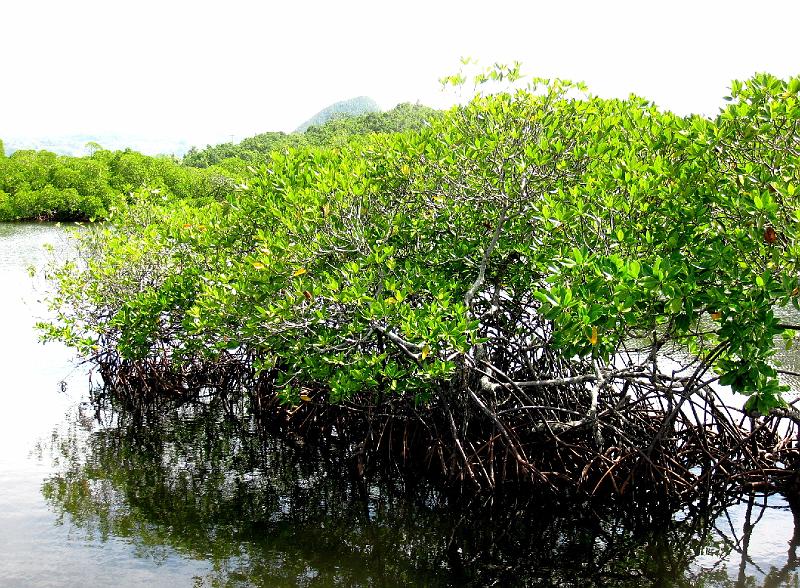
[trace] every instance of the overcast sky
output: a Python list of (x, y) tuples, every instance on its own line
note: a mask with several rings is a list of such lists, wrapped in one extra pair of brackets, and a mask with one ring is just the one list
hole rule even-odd
[(437, 78), (457, 71), (460, 57), (468, 55), (485, 62), (521, 60), (527, 73), (585, 81), (596, 95), (620, 96), (635, 92), (679, 112), (715, 113), (732, 78), (746, 78), (758, 70), (785, 76), (800, 74), (800, 1), (787, 1), (559, 1), (547, 2), (406, 0), (353, 2), (204, 0), (6, 0), (0, 6), (0, 137), (114, 133), (159, 136), (201, 144), (231, 136), (244, 137), (268, 130), (291, 130), (326, 104), (358, 95), (370, 95), (385, 109), (405, 100), (444, 105)]

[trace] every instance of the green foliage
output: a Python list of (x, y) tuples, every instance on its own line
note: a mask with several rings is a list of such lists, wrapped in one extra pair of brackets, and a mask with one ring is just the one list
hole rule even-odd
[(232, 173), (219, 169), (200, 170), (184, 167), (167, 157), (149, 157), (133, 151), (111, 152), (97, 148), (90, 157), (61, 156), (45, 151), (17, 151), (7, 158), (0, 158), (0, 221), (31, 219), (46, 220), (89, 220), (106, 218), (113, 208), (120, 206), (129, 200), (132, 192), (145, 188), (158, 190), (161, 198), (170, 198), (200, 200), (220, 198), (233, 187)]
[(426, 106), (403, 103), (398, 105), (393, 109), (386, 112), (372, 112), (359, 116), (340, 116), (333, 118), (324, 124), (311, 126), (304, 132), (304, 138), (309, 145), (321, 147), (330, 147), (343, 146), (353, 137), (361, 135), (396, 133), (413, 130), (420, 130), (428, 123), (441, 114)]
[(301, 135), (290, 135), (280, 132), (267, 132), (245, 139), (238, 144), (230, 143), (225, 143), (214, 146), (208, 146), (202, 151), (192, 147), (183, 158), (183, 164), (192, 167), (207, 167), (215, 165), (225, 165), (225, 162), (235, 159), (253, 165), (264, 161), (264, 159), (270, 152), (284, 148), (299, 146), (303, 141)]
[[(332, 148), (303, 147), (274, 152), (246, 188), (223, 204), (131, 207), (106, 229), (87, 238), (94, 257), (87, 269), (67, 268), (59, 274), (61, 321), (50, 327), (50, 336), (112, 347), (128, 359), (166, 353), (177, 362), (199, 358), (210, 362), (225, 352), (247, 358), (258, 371), (273, 375), (287, 402), (298, 402), (312, 390), (341, 401), (357, 393), (410, 394), (422, 403), (488, 355), (510, 348), (540, 345), (518, 327), (534, 315), (543, 318), (541, 351), (553, 349), (580, 374), (594, 361), (610, 366), (620, 356), (656, 357), (666, 343), (678, 344), (691, 356), (688, 388), (713, 367), (724, 384), (749, 397), (747, 408), (764, 412), (780, 404), (782, 388), (772, 361), (775, 337), (787, 329), (775, 318), (773, 307), (798, 303), (800, 251), (798, 236), (798, 83), (760, 74), (745, 84), (734, 82), (731, 104), (714, 120), (673, 115), (636, 96), (617, 101), (586, 95), (582, 86), (563, 81), (536, 80), (521, 90), (479, 96), (414, 132), (354, 137)], [(518, 78), (517, 66), (485, 76), (490, 83)], [(504, 318), (499, 327), (485, 327), (500, 307)]]
[(359, 115), (340, 113), (320, 123), (315, 123), (301, 132), (286, 134), (279, 132), (269, 132), (245, 139), (238, 144), (226, 143), (200, 150), (193, 148), (183, 157), (183, 165), (197, 167), (221, 166), (226, 169), (237, 168), (237, 177), (244, 177), (249, 174), (242, 170), (242, 162), (246, 165), (257, 166), (267, 162), (271, 152), (308, 146), (327, 147), (343, 146), (353, 137), (359, 135), (390, 133), (421, 129), (427, 122), (440, 114), (436, 111), (424, 106), (404, 103), (387, 112), (370, 112)]

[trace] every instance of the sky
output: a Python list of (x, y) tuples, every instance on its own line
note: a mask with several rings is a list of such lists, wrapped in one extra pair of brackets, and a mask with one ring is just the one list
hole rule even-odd
[(444, 108), (454, 97), (441, 92), (438, 78), (458, 71), (461, 56), (470, 56), (484, 63), (520, 61), (528, 74), (584, 81), (595, 95), (624, 97), (633, 91), (677, 112), (715, 114), (731, 82), (764, 70), (785, 77), (800, 74), (800, 4), (797, 0), (589, 1), (460, 0), (349, 1), (141, 0), (11, 0), (0, 3), (0, 138), (110, 133), (185, 140), (198, 145), (249, 136), (269, 130), (290, 131), (329, 103), (360, 95), (372, 96), (384, 109), (407, 100)]

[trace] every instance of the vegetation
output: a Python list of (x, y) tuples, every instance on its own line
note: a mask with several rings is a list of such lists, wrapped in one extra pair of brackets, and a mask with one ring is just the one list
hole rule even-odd
[[(765, 74), (732, 85), (730, 104), (714, 119), (675, 116), (638, 97), (615, 101), (588, 95), (580, 84), (541, 80), (502, 93), (483, 92), (417, 131), (384, 135), (359, 135), (335, 148), (304, 146), (273, 153), (243, 189), (223, 200), (204, 203), (144, 201), (121, 212), (112, 224), (82, 237), (86, 265), (67, 264), (55, 271), (57, 321), (43, 326), (48, 337), (70, 343), (98, 363), (106, 382), (137, 403), (162, 394), (188, 398), (211, 386), (224, 396), (240, 385), (257, 409), (271, 414), (294, 435), (346, 438), (361, 469), (380, 455), (452, 481), (490, 490), (509, 482), (577, 488), (589, 493), (640, 494), (653, 487), (684, 498), (699, 488), (771, 484), (789, 475), (796, 454), (790, 437), (794, 425), (778, 426), (778, 417), (798, 418), (786, 401), (773, 355), (780, 335), (790, 344), (797, 326), (780, 323), (774, 308), (798, 304), (800, 145), (800, 77), (785, 81)], [(518, 67), (498, 68), (476, 77), (477, 89), (519, 80)], [(741, 410), (730, 409), (721, 397), (720, 384), (742, 395)], [(757, 427), (744, 426), (747, 418), (762, 419)]]
[(213, 146), (209, 146), (202, 150), (198, 150), (193, 147), (187, 152), (182, 161), (184, 165), (203, 168), (235, 159), (245, 162), (249, 165), (257, 164), (265, 159), (272, 151), (299, 146), (303, 141), (302, 135), (296, 134), (288, 135), (282, 132), (267, 132), (242, 140), (239, 144), (225, 143)]
[(338, 102), (331, 105), (325, 108), (313, 116), (297, 128), (295, 132), (302, 133), (312, 126), (320, 126), (325, 124), (331, 120), (342, 117), (351, 117), (380, 112), (378, 104), (371, 98), (364, 96), (354, 98)]
[(324, 147), (341, 146), (348, 142), (352, 136), (373, 134), (390, 133), (421, 129), (427, 121), (431, 120), (439, 115), (436, 111), (428, 107), (403, 103), (386, 112), (371, 112), (358, 116), (340, 115), (332, 118), (321, 124), (311, 126), (301, 133), (286, 134), (279, 132), (264, 133), (244, 140), (237, 144), (226, 143), (200, 150), (190, 149), (183, 159), (184, 165), (196, 167), (206, 167), (214, 165), (235, 166), (241, 162), (245, 162), (249, 165), (260, 165), (267, 162), (272, 151), (311, 146)]
[(249, 175), (248, 167), (261, 165), (268, 160), (271, 152), (304, 146), (342, 146), (353, 136), (374, 133), (388, 133), (421, 128), (426, 120), (437, 115), (431, 108), (416, 105), (402, 104), (389, 111), (349, 117), (341, 114), (325, 124), (311, 127), (303, 134), (266, 133), (244, 140), (238, 144), (225, 143), (199, 151), (191, 149), (181, 163), (168, 156), (151, 157), (129, 150), (111, 152), (94, 143), (87, 143), (92, 153), (87, 157), (60, 156), (47, 151), (19, 150), (4, 158), (0, 142), (0, 221), (21, 220), (97, 220), (107, 218), (112, 210), (133, 199), (132, 193), (136, 191), (156, 191), (163, 200), (188, 199), (194, 201), (219, 198), (233, 189), (234, 185)]
[(168, 157), (150, 157), (131, 151), (112, 152), (98, 149), (89, 157), (60, 156), (46, 151), (16, 151), (8, 157), (0, 158), (0, 221), (32, 219), (41, 220), (85, 220), (106, 218), (114, 207), (123, 206), (131, 197), (131, 192), (147, 187), (165, 198), (201, 200), (218, 198), (234, 186), (230, 174), (223, 170), (200, 170), (184, 167)]

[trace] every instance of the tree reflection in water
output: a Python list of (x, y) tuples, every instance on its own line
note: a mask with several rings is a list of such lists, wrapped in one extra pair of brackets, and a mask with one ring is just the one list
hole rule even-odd
[(203, 586), (533, 585), (678, 586), (797, 586), (798, 519), (784, 567), (765, 570), (747, 556), (752, 531), (766, 503), (755, 495), (747, 501), (744, 530), (725, 526), (725, 501), (715, 499), (680, 512), (674, 505), (654, 503), (637, 509), (583, 504), (559, 505), (544, 497), (483, 500), (449, 496), (407, 479), (385, 476), (357, 480), (341, 453), (289, 443), (261, 431), (253, 422), (214, 402), (137, 414), (96, 406), (92, 417), (78, 410), (41, 450), (53, 461), (56, 473), (43, 484), (43, 494), (62, 524), (69, 524), (90, 539), (121, 538), (135, 545), (137, 555), (156, 565), (174, 550), (188, 558), (208, 560), (214, 572), (196, 582)]

